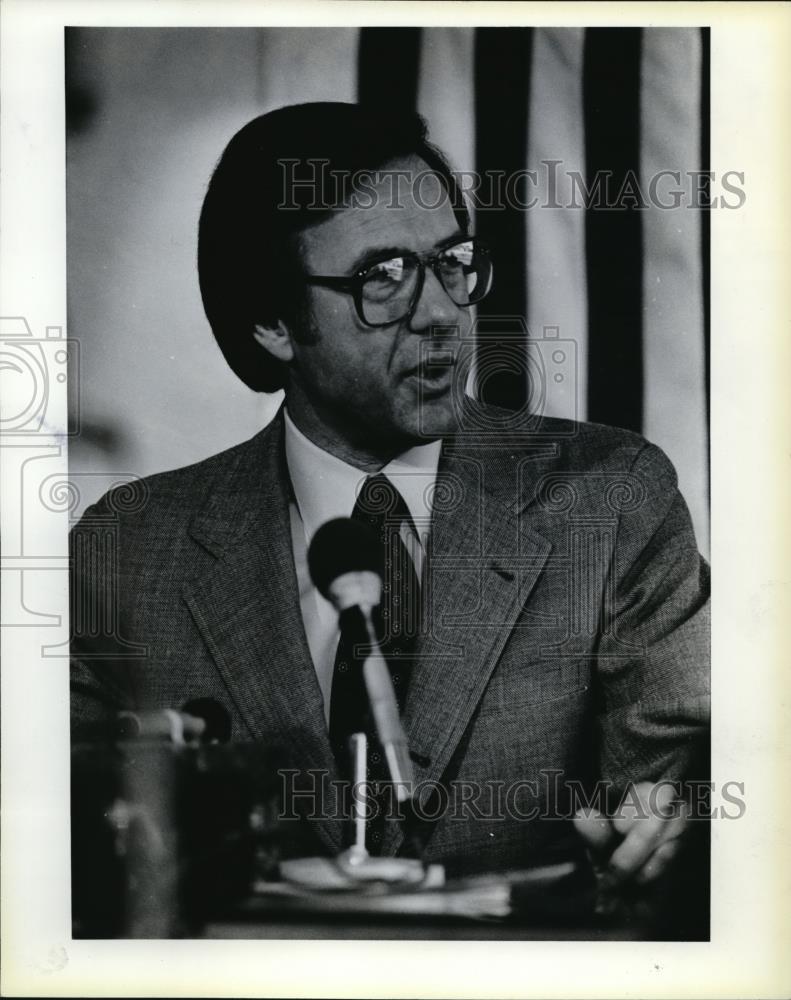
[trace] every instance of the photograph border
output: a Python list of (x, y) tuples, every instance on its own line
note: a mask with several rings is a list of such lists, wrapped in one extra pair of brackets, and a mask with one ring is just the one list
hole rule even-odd
[[(37, 528), (36, 457), (58, 458), (67, 476), (68, 425), (65, 381), (52, 380), (45, 424), (33, 443), (7, 437), (1, 442), (3, 570), (2, 992), (7, 995), (336, 996), (786, 996), (791, 988), (791, 961), (784, 948), (790, 929), (789, 809), (785, 801), (791, 751), (788, 679), (781, 650), (790, 613), (787, 550), (789, 395), (782, 380), (791, 367), (788, 219), (791, 136), (788, 113), (791, 78), (786, 49), (791, 13), (788, 4), (597, 3), (541, 4), (288, 3), (95, 2), (4, 0), (1, 17), (2, 205), (0, 316), (24, 317), (35, 337), (53, 342), (66, 336), (63, 35), (64, 25), (237, 25), (352, 24), (711, 25), (711, 168), (744, 170), (746, 199), (741, 211), (711, 213), (711, 458), (713, 602), (713, 782), (743, 781), (746, 812), (738, 821), (714, 821), (711, 942), (229, 941), (72, 941), (69, 898), (69, 752), (67, 659), (43, 658), (36, 614), (58, 617), (59, 629), (47, 628), (46, 642), (68, 641), (66, 515), (41, 517), (35, 556), (24, 553), (24, 533)], [(14, 623), (5, 616), (18, 603), (32, 618)], [(25, 570), (24, 594), (15, 590)]]

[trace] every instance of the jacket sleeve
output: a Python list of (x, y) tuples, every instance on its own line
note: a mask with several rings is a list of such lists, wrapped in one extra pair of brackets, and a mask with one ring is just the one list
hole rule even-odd
[(134, 706), (134, 691), (130, 681), (129, 664), (139, 658), (143, 650), (122, 638), (120, 622), (121, 571), (120, 558), (120, 519), (106, 497), (85, 511), (69, 537), (71, 646), (70, 651), (70, 709), (72, 736), (74, 740), (91, 735), (119, 710)]
[(707, 777), (710, 662), (709, 567), (698, 551), (687, 506), (678, 488), (675, 470), (660, 448), (647, 444), (638, 453), (631, 469), (636, 493), (621, 511), (604, 611), (604, 625), (595, 663), (599, 697), (599, 763), (601, 777), (620, 788), (630, 781), (682, 780), (691, 777)]

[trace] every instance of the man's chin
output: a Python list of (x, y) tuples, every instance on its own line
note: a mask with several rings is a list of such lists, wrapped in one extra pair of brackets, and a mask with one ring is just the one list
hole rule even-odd
[(426, 442), (446, 437), (456, 432), (458, 428), (459, 417), (453, 402), (452, 395), (449, 391), (441, 396), (433, 397), (424, 397), (418, 401), (416, 418), (413, 422), (414, 435), (416, 439)]

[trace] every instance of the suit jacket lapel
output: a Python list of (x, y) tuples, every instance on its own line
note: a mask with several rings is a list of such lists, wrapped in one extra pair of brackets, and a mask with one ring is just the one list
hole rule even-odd
[[(238, 450), (235, 463), (220, 480), (191, 527), (191, 536), (218, 557), (211, 569), (184, 596), (233, 701), (253, 740), (283, 741), (297, 769), (321, 771), (330, 781), (337, 777), (325, 722), (322, 696), (305, 637), (292, 551), (281, 414), (259, 435)], [(337, 820), (316, 820), (316, 830), (331, 848), (339, 847), (342, 833)]]
[(511, 631), (543, 567), (552, 545), (526, 524), (521, 516), (516, 466), (505, 454), (480, 460), (455, 454), (452, 448), (445, 451), (439, 469), (425, 584), (429, 628), (417, 648), (419, 656), (409, 690), (404, 722), (412, 751), (426, 762), (416, 767), (416, 780), (439, 780), (468, 724)]

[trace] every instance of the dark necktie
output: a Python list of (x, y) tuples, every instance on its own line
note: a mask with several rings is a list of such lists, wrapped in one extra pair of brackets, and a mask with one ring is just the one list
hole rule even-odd
[[(414, 530), (412, 519), (403, 497), (383, 473), (365, 479), (351, 517), (366, 522), (373, 530), (380, 544), (384, 570), (382, 602), (372, 615), (379, 643), (389, 667), (399, 707), (403, 711), (415, 643), (420, 629), (420, 587), (413, 562), (401, 537), (402, 527), (405, 523)], [(362, 671), (365, 649), (364, 625), (352, 610), (341, 616), (341, 636), (335, 660), (331, 693), (330, 718), (330, 738), (341, 776), (347, 780), (352, 778), (348, 745), (350, 734), (365, 731), (368, 741), (368, 781), (375, 784), (390, 780), (383, 754), (376, 736), (369, 710)], [(384, 821), (381, 817), (367, 826), (368, 850), (376, 854), (380, 848)]]

